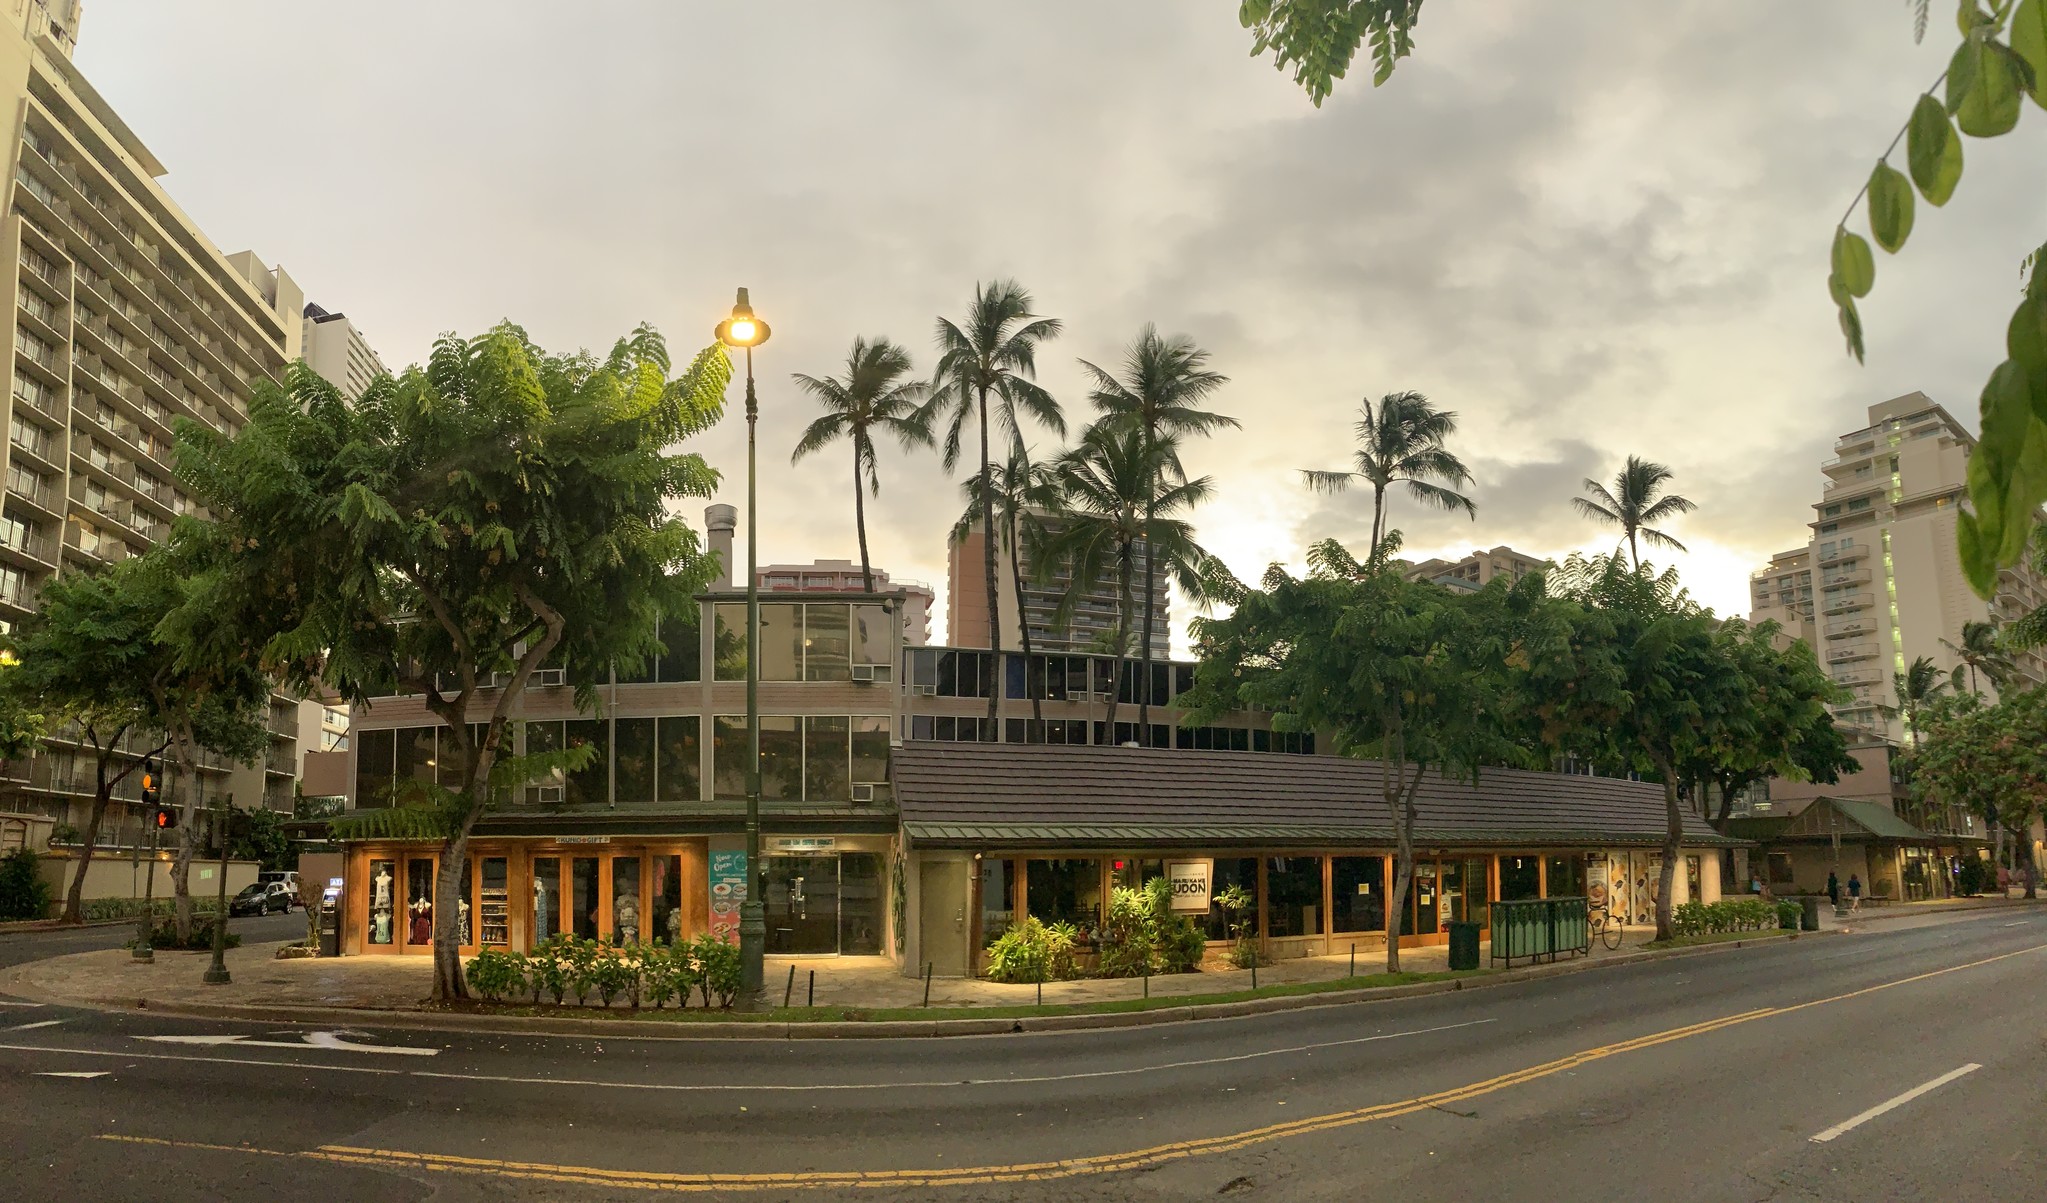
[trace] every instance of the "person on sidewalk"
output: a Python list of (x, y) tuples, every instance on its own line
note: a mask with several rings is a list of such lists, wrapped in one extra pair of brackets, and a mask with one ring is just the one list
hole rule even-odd
[(1830, 871), (1826, 884), (1826, 891), (1829, 897), (1831, 905), (1838, 907), (1840, 894), (1840, 884), (1837, 873)]
[(1858, 912), (1859, 908), (1862, 886), (1859, 875), (1852, 872), (1848, 884), (1851, 901), (1850, 912)]

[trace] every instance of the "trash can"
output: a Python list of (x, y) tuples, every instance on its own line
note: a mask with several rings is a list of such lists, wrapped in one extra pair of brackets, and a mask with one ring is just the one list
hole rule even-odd
[(1809, 895), (1802, 898), (1802, 904), (1801, 927), (1803, 931), (1814, 932), (1819, 931), (1819, 897)]
[(1475, 922), (1450, 922), (1448, 926), (1449, 939), (1448, 950), (1450, 971), (1473, 970), (1479, 968), (1479, 950), (1482, 925)]

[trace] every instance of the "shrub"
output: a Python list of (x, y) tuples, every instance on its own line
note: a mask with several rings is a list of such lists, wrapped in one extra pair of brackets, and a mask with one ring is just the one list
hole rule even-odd
[(687, 1006), (689, 993), (694, 980), (686, 950), (657, 944), (647, 950), (642, 963), (645, 997), (657, 1010), (681, 994), (681, 1005)]
[(1073, 976), (1076, 928), (1066, 923), (1045, 924), (1033, 916), (1026, 916), (999, 936), (988, 948), (988, 978), (1001, 982), (1040, 982)]
[(1792, 900), (1786, 899), (1777, 901), (1775, 909), (1779, 928), (1785, 930), (1795, 930), (1799, 927), (1803, 911), (1802, 903)]
[[(195, 922), (190, 938), (180, 942), (174, 925), (153, 927), (150, 936), (150, 946), (157, 950), (212, 951), (216, 918), (209, 918), (202, 922)], [(235, 948), (241, 944), (241, 936), (230, 931), (225, 938), (224, 948)], [(127, 945), (132, 948), (135, 942), (131, 939)]]
[(557, 934), (535, 948), (529, 959), (529, 981), (534, 1003), (540, 1002), (543, 990), (550, 994), (554, 1003), (560, 1006), (569, 986), (569, 968), (567, 960), (568, 937)]
[(81, 843), (82, 836), (80, 830), (75, 826), (68, 823), (60, 823), (53, 826), (49, 836), (49, 842), (53, 844), (75, 845)]
[(721, 1008), (729, 1008), (739, 992), (742, 980), (741, 958), (739, 948), (707, 930), (689, 944), (690, 958), (707, 1007), (714, 1004)]
[(527, 973), (526, 958), (517, 953), (485, 948), (472, 958), (466, 967), (466, 976), (470, 987), (489, 1001), (498, 1002), (510, 995), (522, 992), (527, 988)]
[(1197, 971), (1206, 954), (1206, 934), (1189, 916), (1175, 914), (1173, 926), (1161, 949), (1161, 970), (1170, 973), (1183, 973)]
[(1983, 893), (1995, 885), (1995, 872), (1990, 863), (1976, 857), (1967, 857), (1961, 861), (1957, 874), (1956, 883), (1957, 893), (1966, 896), (1975, 896)]
[(47, 917), (51, 898), (50, 886), (41, 876), (37, 853), (22, 847), (0, 858), (0, 920), (39, 920)]
[(638, 960), (626, 949), (599, 948), (595, 952), (589, 973), (591, 984), (599, 996), (601, 1005), (608, 1008), (618, 996), (629, 992), (637, 997)]
[(1099, 940), (1098, 975), (1104, 977), (1140, 976), (1153, 971), (1158, 949), (1157, 922), (1151, 911), (1147, 891), (1118, 886), (1113, 891)]
[(578, 1005), (584, 1005), (589, 993), (596, 983), (596, 964), (599, 953), (598, 942), (588, 939), (571, 939), (564, 948), (562, 953), (568, 986), (575, 995)]

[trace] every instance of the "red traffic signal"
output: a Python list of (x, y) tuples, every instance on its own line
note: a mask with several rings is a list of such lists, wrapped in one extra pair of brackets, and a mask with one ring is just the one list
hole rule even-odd
[(174, 807), (159, 805), (154, 810), (152, 818), (153, 826), (158, 830), (168, 830), (177, 827), (177, 813)]

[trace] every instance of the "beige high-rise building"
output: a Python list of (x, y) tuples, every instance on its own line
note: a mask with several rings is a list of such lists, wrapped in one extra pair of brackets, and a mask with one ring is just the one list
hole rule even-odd
[[(1868, 408), (1868, 425), (1839, 437), (1835, 457), (1820, 465), (1826, 479), (1805, 546), (1780, 553), (1752, 578), (1752, 619), (1775, 618), (1790, 636), (1809, 639), (1833, 679), (1851, 691), (1853, 699), (1835, 712), (1842, 724), (1896, 744), (1906, 738), (1893, 687), (1894, 676), (1923, 655), (1949, 672), (1962, 663), (1957, 652), (1963, 623), (1988, 620), (2007, 622), (2047, 601), (2047, 583), (2025, 567), (2005, 572), (1988, 604), (1971, 590), (1962, 573), (1956, 546), (1956, 514), (1967, 498), (1966, 465), (1976, 441), (1946, 410), (1917, 391)], [(2015, 655), (2022, 677), (2030, 683), (2047, 682), (2047, 659), (2027, 651)]]
[[(858, 563), (842, 559), (828, 560), (820, 559), (807, 564), (773, 564), (760, 567), (757, 574), (760, 590), (768, 592), (859, 593), (866, 590), (866, 582)], [(922, 582), (893, 579), (884, 569), (872, 568), (874, 592), (903, 594), (904, 638), (906, 646), (920, 647), (930, 644), (930, 615), (935, 599), (933, 587)]]
[[(1118, 585), (1113, 564), (1104, 580), (1076, 595), (1070, 616), (1061, 622), (1057, 612), (1074, 583), (1069, 567), (1058, 565), (1043, 583), (1028, 579), (1030, 565), (1024, 564), (1027, 579), (1022, 584), (1023, 605), (1029, 620), (1033, 651), (1109, 651), (1113, 645), (1120, 607)], [(984, 542), (978, 522), (948, 548), (947, 641), (952, 647), (989, 648)], [(1004, 650), (1020, 650), (1021, 642), (1017, 608), (1017, 584), (1007, 552), (998, 543), (997, 566), (998, 609)], [(1162, 572), (1157, 580), (1152, 616), (1152, 658), (1161, 662), (1170, 656), (1170, 584)], [(1138, 655), (1142, 638), (1144, 565), (1149, 551), (1140, 540), (1133, 558), (1131, 628), (1128, 633), (1130, 655)]]
[[(166, 169), (69, 60), (80, 8), (67, 0), (1, 0), (19, 21), (0, 33), (0, 90), (10, 97), (10, 185), (0, 250), (17, 281), (15, 322), (7, 332), (13, 365), (0, 526), (0, 624), (30, 613), (42, 586), (55, 575), (110, 564), (141, 553), (194, 505), (175, 481), (172, 450), (175, 421), (186, 417), (225, 432), (240, 428), (256, 381), (278, 375), (299, 350), (303, 296), (289, 276), (247, 252), (227, 257), (183, 214), (157, 181)], [(79, 826), (92, 792), (91, 754), (61, 730), (33, 760), (0, 769), (0, 810)], [(238, 804), (290, 807), (297, 725), (296, 705), (277, 699), (270, 712), (271, 747), (252, 769), (209, 758), (201, 770), (206, 799), (231, 790)], [(120, 805), (102, 839), (111, 842), (140, 821)], [(116, 795), (124, 804), (140, 800), (132, 775)], [(138, 735), (128, 749), (148, 750)]]
[(1496, 577), (1504, 577), (1510, 584), (1547, 566), (1550, 562), (1547, 558), (1535, 556), (1501, 545), (1487, 551), (1475, 551), (1460, 560), (1433, 558), (1409, 565), (1403, 572), (1410, 581), (1430, 581), (1450, 587), (1477, 590)]
[(336, 387), (349, 402), (359, 399), (375, 377), (386, 372), (386, 366), (351, 320), (344, 314), (330, 312), (318, 305), (308, 303), (303, 312), (302, 356), (313, 370)]

